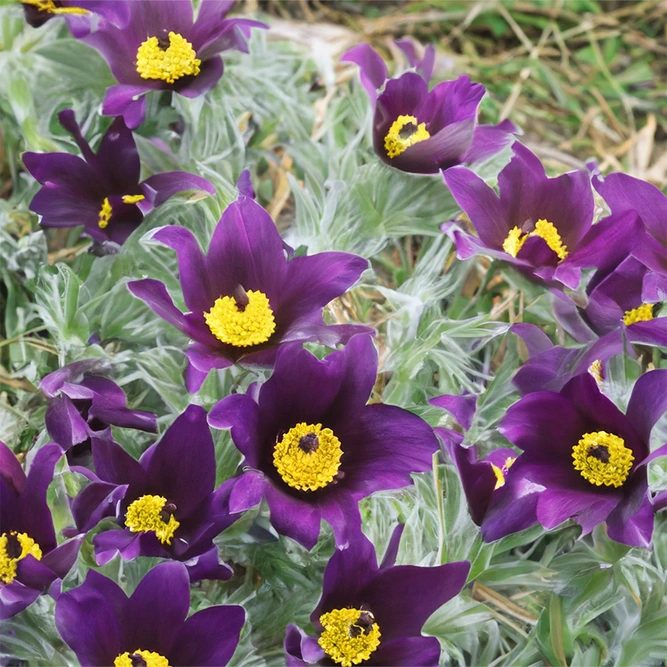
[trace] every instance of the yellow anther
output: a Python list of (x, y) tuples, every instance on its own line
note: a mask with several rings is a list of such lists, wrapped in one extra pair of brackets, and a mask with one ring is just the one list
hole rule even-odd
[(131, 654), (126, 652), (116, 657), (114, 661), (114, 667), (135, 667), (142, 664), (146, 667), (170, 667), (168, 659), (157, 653), (138, 649)]
[(168, 500), (162, 496), (144, 495), (130, 504), (126, 512), (125, 525), (132, 532), (154, 532), (161, 543), (170, 544), (176, 529), (181, 525), (165, 506)]
[(528, 237), (537, 236), (543, 239), (551, 250), (558, 256), (559, 260), (565, 259), (568, 254), (567, 247), (563, 245), (562, 240), (558, 231), (554, 224), (544, 219), (539, 219), (535, 225), (534, 230), (529, 233), (523, 233), (520, 228), (515, 226), (511, 229), (502, 246), (504, 251), (515, 258)]
[(122, 198), (123, 203), (128, 204), (135, 204), (140, 201), (143, 201), (146, 197), (142, 194), (135, 195), (124, 195)]
[(10, 583), (16, 578), (17, 563), (30, 554), (39, 561), (42, 557), (42, 553), (41, 549), (37, 543), (25, 533), (18, 533), (12, 530), (9, 534), (3, 533), (0, 537), (0, 581), (6, 584)]
[(154, 36), (147, 39), (138, 48), (136, 60), (136, 70), (143, 79), (162, 80), (171, 84), (182, 77), (187, 76), (197, 76), (200, 72), (201, 60), (196, 58), (196, 54), (191, 43), (181, 35), (172, 31), (168, 33), (168, 40), (161, 40)]
[(246, 292), (241, 290), (242, 295), (221, 297), (216, 300), (210, 311), (204, 313), (205, 320), (212, 334), (224, 343), (238, 347), (245, 347), (257, 345), (267, 342), (276, 329), (275, 320), (268, 298), (262, 291), (251, 291)]
[(349, 608), (335, 609), (320, 616), (319, 620), (324, 629), (318, 640), (320, 646), (331, 660), (343, 667), (351, 667), (369, 659), (379, 645), (381, 635), (379, 627), (370, 611)]
[(339, 471), (342, 450), (340, 441), (329, 428), (322, 428), (321, 424), (308, 424), (301, 422), (290, 429), (275, 446), (273, 458), (275, 467), (286, 484), (299, 490), (312, 491), (325, 487), (333, 481)]
[(425, 123), (418, 123), (417, 118), (413, 116), (404, 115), (400, 115), (397, 119), (391, 126), (385, 137), (384, 143), (385, 149), (389, 158), (393, 158), (398, 156), (411, 146), (430, 138), (430, 134), (426, 129)]
[(57, 6), (54, 0), (21, 0), (22, 3), (28, 5), (33, 6), (40, 11), (49, 13), (55, 15), (84, 15), (90, 13), (89, 10), (73, 6), (67, 7)]
[(648, 321), (653, 320), (653, 304), (643, 304), (637, 308), (629, 310), (624, 313), (623, 321), (626, 326), (639, 322)]
[(603, 374), (603, 367), (601, 359), (595, 359), (591, 364), (588, 369), (588, 371), (593, 377), (596, 381), (598, 385), (601, 385), (604, 379)]
[(512, 466), (516, 459), (517, 458), (512, 457), (508, 457), (502, 467), (499, 467), (494, 464), (491, 464), (492, 468), (497, 480), (494, 489), (495, 491), (505, 485), (506, 481), (506, 476), (508, 469)]
[(624, 446), (624, 439), (604, 431), (599, 432), (585, 433), (573, 448), (572, 453), (574, 468), (590, 483), (597, 486), (608, 486), (621, 487), (626, 480), (630, 472), (634, 458), (631, 450)]
[(99, 228), (104, 229), (108, 226), (113, 213), (111, 205), (108, 198), (105, 197), (98, 215), (98, 224)]

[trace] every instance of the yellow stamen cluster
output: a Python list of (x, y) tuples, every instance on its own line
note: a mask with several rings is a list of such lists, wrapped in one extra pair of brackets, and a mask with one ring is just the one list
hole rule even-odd
[(358, 609), (346, 608), (342, 609), (335, 609), (322, 615), (319, 620), (324, 629), (318, 640), (319, 645), (332, 660), (343, 667), (350, 667), (369, 659), (380, 643), (380, 629), (373, 616), (370, 612)]
[(23, 4), (29, 5), (33, 6), (40, 11), (56, 15), (84, 15), (90, 13), (89, 10), (78, 7), (62, 7), (56, 6), (54, 0), (21, 0)]
[(588, 371), (593, 377), (598, 385), (601, 385), (604, 379), (603, 372), (603, 367), (601, 359), (595, 359), (591, 364), (588, 369)]
[(144, 495), (130, 504), (126, 512), (125, 525), (132, 532), (154, 532), (161, 543), (170, 544), (176, 530), (180, 525), (173, 515), (169, 514), (168, 522), (163, 519), (163, 511), (168, 499), (161, 496)]
[(395, 158), (411, 146), (430, 138), (430, 133), (426, 130), (425, 123), (418, 123), (417, 118), (413, 116), (404, 115), (400, 115), (397, 119), (391, 126), (385, 137), (384, 143), (385, 149), (389, 158)]
[(100, 211), (98, 215), (98, 224), (99, 228), (104, 229), (107, 227), (113, 214), (111, 205), (108, 198), (105, 197), (102, 204)]
[(629, 475), (634, 457), (631, 450), (624, 446), (624, 440), (618, 436), (602, 431), (583, 434), (577, 445), (573, 447), (572, 454), (574, 468), (590, 483), (597, 486), (610, 486), (621, 487)]
[(196, 54), (191, 43), (181, 35), (172, 31), (168, 33), (169, 44), (163, 43), (155, 36), (149, 38), (142, 43), (138, 49), (136, 61), (136, 69), (140, 76), (145, 79), (162, 80), (170, 84), (185, 76), (197, 76), (200, 72), (201, 60), (196, 58)]
[(637, 308), (629, 310), (624, 313), (623, 321), (626, 326), (639, 322), (648, 321), (653, 320), (653, 304), (643, 304)]
[(209, 328), (214, 336), (224, 343), (239, 347), (246, 347), (260, 344), (266, 342), (276, 330), (275, 319), (268, 298), (263, 292), (250, 290), (246, 293), (248, 302), (245, 306), (239, 305), (235, 297), (231, 296), (226, 296), (218, 298), (209, 312), (203, 314)]
[(273, 458), (274, 464), (281, 477), (290, 487), (305, 491), (313, 491), (325, 487), (333, 481), (338, 472), (343, 451), (339, 440), (330, 428), (322, 428), (321, 424), (308, 424), (301, 422), (290, 429), (275, 446)]
[(122, 198), (123, 203), (128, 204), (135, 204), (140, 201), (143, 201), (146, 197), (142, 194), (135, 195), (124, 195)]
[[(25, 533), (18, 533), (12, 530), (9, 534), (3, 533), (0, 537), (0, 581), (6, 584), (10, 583), (16, 578), (17, 562), (30, 555), (40, 561), (42, 557), (42, 553), (41, 549), (37, 543)], [(21, 550), (19, 554), (12, 557), (10, 545), (10, 541), (17, 542)]]
[(157, 653), (138, 649), (131, 654), (126, 652), (116, 657), (114, 661), (114, 667), (134, 667), (138, 664), (143, 664), (138, 658), (141, 658), (146, 667), (170, 667), (168, 659)]
[(499, 467), (494, 464), (491, 464), (492, 468), (497, 480), (494, 489), (495, 491), (505, 485), (506, 481), (506, 476), (508, 469), (512, 466), (516, 459), (515, 457), (508, 457), (502, 467)]
[(568, 254), (567, 247), (563, 245), (562, 240), (558, 231), (554, 224), (544, 219), (539, 219), (535, 225), (535, 229), (529, 233), (523, 233), (519, 227), (512, 228), (509, 233), (502, 246), (504, 251), (515, 258), (528, 237), (537, 236), (543, 239), (551, 250), (558, 256), (559, 260), (565, 259)]

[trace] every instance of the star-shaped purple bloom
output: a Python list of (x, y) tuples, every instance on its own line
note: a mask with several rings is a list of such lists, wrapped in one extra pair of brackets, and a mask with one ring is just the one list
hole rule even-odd
[(646, 465), (656, 457), (667, 454), (667, 444), (651, 453), (649, 446), (650, 433), (655, 423), (667, 410), (667, 370), (654, 370), (643, 375), (636, 381), (625, 415), (603, 394), (591, 374), (587, 373), (574, 377), (558, 392), (540, 391), (528, 394), (510, 408), (498, 428), (507, 439), (524, 452), (513, 467), (512, 472), (544, 487), (538, 497), (537, 518), (545, 528), (552, 529), (571, 518), (582, 527), (584, 535), (605, 521), (611, 539), (633, 546), (649, 547), (652, 535), (654, 511), (648, 490)]
[[(145, 94), (153, 90), (170, 90), (190, 98), (198, 97), (213, 88), (223, 75), (223, 60), (218, 54), (223, 50), (236, 49), (247, 52), (247, 42), (252, 27), (267, 28), (264, 24), (252, 20), (237, 18), (225, 19), (233, 4), (233, 0), (202, 0), (196, 22), (193, 17), (193, 8), (190, 0), (111, 0), (126, 6), (127, 18), (123, 24), (106, 21), (101, 22), (97, 30), (82, 38), (85, 42), (98, 50), (106, 60), (119, 84), (108, 89), (103, 105), (103, 114), (114, 116), (123, 116), (128, 127), (135, 129), (144, 121), (146, 109)], [(165, 64), (156, 67), (162, 57)]]
[(59, 634), (75, 653), (82, 667), (119, 664), (116, 659), (125, 655), (129, 664), (137, 665), (156, 664), (141, 653), (156, 653), (173, 667), (223, 667), (227, 665), (237, 647), (241, 630), (245, 621), (245, 613), (242, 607), (222, 605), (208, 607), (188, 617), (190, 605), (190, 583), (187, 570), (182, 563), (166, 562), (157, 565), (146, 574), (130, 597), (115, 582), (93, 570), (89, 571), (83, 584), (61, 595), (56, 605), (55, 620)]
[(133, 135), (121, 118), (115, 119), (103, 137), (96, 153), (92, 150), (82, 134), (71, 108), (57, 114), (61, 125), (73, 136), (81, 151), (84, 159), (67, 153), (24, 153), (22, 157), (25, 167), (42, 186), (30, 203), (29, 209), (42, 216), (40, 224), (45, 227), (75, 227), (84, 224), (84, 233), (99, 242), (112, 241), (120, 246), (141, 223), (146, 214), (175, 194), (190, 190), (198, 190), (214, 195), (215, 189), (206, 179), (186, 172), (175, 171), (157, 174), (140, 183), (140, 161)]
[[(77, 496), (72, 503), (72, 513), (79, 532), (88, 532), (105, 516), (114, 516), (122, 528), (98, 533), (93, 540), (97, 563), (103, 565), (119, 553), (127, 560), (140, 556), (160, 557), (186, 561), (193, 580), (205, 578), (225, 579), (232, 575), (230, 568), (218, 560), (217, 549), (211, 540), (239, 518), (228, 513), (228, 496), (234, 480), (230, 480), (215, 488), (216, 467), (214, 446), (203, 407), (191, 405), (170, 426), (159, 441), (146, 450), (138, 462), (111, 439), (103, 435), (92, 438), (92, 452), (95, 474), (80, 468), (74, 468), (92, 480)], [(153, 517), (156, 526), (167, 531), (158, 538), (158, 531), (140, 523), (133, 523), (128, 516), (129, 507), (154, 507), (146, 503), (157, 503), (156, 498), (161, 499)]]
[[(472, 236), (452, 227), (451, 223), (444, 224), (443, 231), (450, 233), (456, 244), (458, 257), (463, 260), (479, 253), (508, 261), (528, 277), (551, 284), (557, 281), (575, 289), (581, 280), (581, 268), (599, 267), (604, 263), (616, 263), (631, 250), (627, 238), (628, 226), (617, 219), (608, 219), (592, 226), (594, 207), (593, 195), (588, 174), (584, 171), (574, 171), (549, 179), (538, 157), (516, 141), (513, 146), (514, 156), (498, 175), (498, 194), (478, 176), (465, 167), (455, 167), (444, 172), (444, 179), (454, 198), (469, 218), (478, 236)], [(635, 214), (628, 214), (633, 224), (638, 225)]]
[[(148, 304), (150, 308), (193, 340), (186, 353), (189, 360), (186, 382), (191, 393), (197, 391), (210, 370), (225, 368), (240, 360), (245, 364), (272, 366), (278, 346), (291, 341), (316, 341), (331, 346), (347, 341), (354, 334), (371, 331), (368, 327), (353, 325), (325, 325), (322, 318), (322, 308), (353, 284), (368, 265), (367, 261), (359, 256), (338, 252), (325, 252), (310, 256), (291, 257), (291, 249), (286, 247), (268, 213), (252, 199), (241, 194), (238, 200), (228, 206), (214, 232), (207, 255), (203, 254), (192, 233), (187, 229), (175, 226), (159, 229), (152, 238), (177, 251), (184, 302), (191, 312), (185, 314), (176, 308), (163, 283), (151, 278), (128, 283), (129, 290)], [(253, 303), (248, 311), (248, 321), (237, 324), (244, 329), (245, 338), (238, 338), (236, 325), (231, 320), (243, 318), (251, 291), (258, 300), (265, 329), (261, 341), (254, 337)], [(219, 313), (227, 319), (228, 327), (224, 332), (214, 326)]]
[(278, 353), (274, 373), (268, 381), (248, 393), (228, 396), (210, 410), (209, 423), (216, 428), (231, 428), (232, 439), (245, 458), (246, 471), (237, 482), (230, 496), (230, 512), (240, 512), (256, 505), (265, 497), (269, 507), (272, 523), (278, 532), (292, 538), (311, 549), (318, 540), (321, 518), (332, 525), (338, 544), (346, 544), (350, 533), (360, 525), (358, 500), (378, 490), (401, 488), (411, 483), (411, 473), (430, 470), (433, 453), (438, 450), (438, 442), (430, 426), (419, 417), (399, 407), (380, 404), (366, 405), (377, 377), (377, 355), (370, 335), (359, 335), (351, 339), (344, 349), (335, 351), (320, 362), (299, 344), (283, 346)]
[(150, 412), (127, 409), (127, 399), (125, 393), (116, 383), (100, 374), (108, 370), (108, 364), (98, 359), (88, 359), (70, 364), (46, 376), (40, 383), (40, 387), (45, 395), (50, 398), (45, 417), (46, 428), (52, 439), (67, 450), (76, 446), (76, 452), (70, 451), (68, 455), (84, 455), (90, 451), (90, 438), (106, 430), (112, 425), (155, 433), (157, 429), (156, 416)]
[[(318, 639), (311, 637), (294, 625), (288, 626), (284, 643), (288, 667), (340, 664), (340, 660), (333, 662), (323, 647), (328, 645), (327, 635), (336, 640), (335, 632), (343, 632), (344, 638), (361, 637), (362, 645), (370, 643), (379, 631), (379, 643), (360, 664), (402, 667), (411, 666), (432, 666), (438, 664), (441, 651), (437, 638), (423, 636), (420, 631), (429, 616), (464, 588), (471, 564), (466, 561), (450, 563), (436, 567), (394, 566), (402, 527), (400, 525), (395, 531), (382, 563), (378, 565), (374, 546), (360, 531), (347, 548), (337, 550), (331, 558), (325, 571), (322, 596), (311, 616), (311, 622), (319, 635)], [(362, 612), (355, 624), (335, 626), (336, 611), (356, 610)]]
[(48, 487), (53, 478), (55, 466), (64, 451), (55, 443), (48, 444), (37, 452), (26, 476), (16, 456), (4, 443), (0, 442), (0, 620), (6, 619), (24, 610), (43, 593), (49, 591), (56, 596), (59, 591), (59, 581), (66, 576), (77, 557), (82, 537), (58, 544), (51, 514), (46, 497)]
[(414, 47), (407, 39), (396, 43), (402, 49), (417, 72), (407, 72), (396, 79), (388, 79), (386, 66), (380, 55), (367, 44), (358, 45), (343, 55), (342, 61), (359, 65), (361, 80), (374, 108), (373, 139), (376, 154), (387, 164), (408, 173), (433, 174), (458, 164), (477, 162), (492, 156), (514, 140), (512, 134), (519, 131), (509, 120), (497, 126), (478, 126), (477, 121), (478, 107), (486, 91), (481, 84), (472, 83), (467, 76), (438, 84), (429, 93), (428, 86), (434, 66), (434, 51), (432, 45), (428, 47), (422, 60), (417, 59)]

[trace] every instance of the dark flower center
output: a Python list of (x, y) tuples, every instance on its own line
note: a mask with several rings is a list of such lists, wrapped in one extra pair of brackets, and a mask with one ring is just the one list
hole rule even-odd
[(177, 506), (173, 503), (167, 502), (164, 506), (161, 512), (160, 517), (163, 522), (168, 523), (170, 518), (177, 510)]
[(398, 135), (400, 139), (404, 140), (408, 139), (418, 131), (418, 125), (412, 122), (408, 122), (399, 130)]
[(319, 445), (319, 438), (315, 433), (311, 432), (300, 438), (299, 443), (299, 448), (306, 453), (310, 453), (314, 452), (318, 449)]
[(608, 463), (610, 456), (608, 447), (604, 445), (594, 445), (588, 449), (588, 455), (604, 463)]
[[(157, 45), (160, 50), (165, 51), (170, 47), (170, 41), (168, 37), (161, 37), (157, 38)], [(140, 659), (143, 661), (143, 658)], [(145, 665), (145, 662), (142, 663)], [(133, 654), (136, 655), (138, 654)]]
[(10, 559), (17, 559), (21, 556), (23, 549), (18, 539), (16, 534), (12, 532), (13, 533), (8, 534), (7, 537), (6, 551), (7, 555)]
[(249, 303), (249, 299), (248, 295), (243, 286), (239, 284), (233, 291), (233, 296), (236, 303), (237, 310), (240, 312), (244, 312)]
[(141, 655), (137, 653), (133, 653), (130, 657), (132, 667), (147, 667), (147, 662)]
[(350, 627), (348, 632), (349, 636), (354, 638), (362, 634), (367, 635), (371, 632), (375, 619), (374, 615), (370, 611), (362, 610), (356, 623)]

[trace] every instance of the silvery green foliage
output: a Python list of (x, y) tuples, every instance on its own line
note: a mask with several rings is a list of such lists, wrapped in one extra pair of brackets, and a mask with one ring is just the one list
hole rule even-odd
[[(69, 253), (47, 259), (47, 238), (26, 208), (37, 186), (20, 168), (20, 151), (77, 151), (55, 121), (55, 112), (71, 105), (93, 145), (109, 122), (98, 114), (105, 88), (114, 82), (105, 63), (93, 50), (68, 36), (61, 21), (53, 21), (36, 31), (24, 26), (20, 6), (0, 7), (0, 128), (13, 187), (10, 201), (0, 200), (0, 438), (19, 452), (49, 441), (43, 423), (45, 400), (36, 390), (41, 378), (60, 365), (88, 357), (107, 358), (132, 407), (158, 413), (161, 433), (191, 400), (210, 408), (219, 398), (265, 378), (267, 374), (235, 369), (211, 374), (196, 397), (188, 396), (183, 379), (185, 338), (126, 292), (128, 280), (149, 276), (165, 283), (178, 307), (183, 307), (174, 253), (151, 240), (151, 229), (175, 223), (190, 229), (205, 249), (223, 208), (236, 197), (235, 182), (244, 167), (255, 173), (280, 168), (281, 154), (290, 155), (293, 167), (283, 175), (293, 197), (278, 223), (292, 247), (311, 253), (332, 250), (359, 253), (372, 263), (350, 298), (356, 318), (378, 324), (381, 359), (380, 390), (384, 401), (418, 412), (433, 425), (454, 426), (451, 417), (425, 402), (440, 393), (479, 393), (477, 415), (465, 439), (485, 452), (505, 443), (495, 427), (516, 396), (510, 381), (524, 354), (507, 330), (510, 319), (486, 284), (498, 274), (505, 289), (523, 293), (524, 320), (538, 322), (555, 335), (550, 303), (543, 291), (496, 264), (454, 261), (452, 243), (438, 231), (440, 224), (458, 215), (458, 209), (439, 176), (411, 176), (382, 165), (373, 156), (369, 130), (371, 117), (365, 93), (356, 82), (333, 91), (334, 59), (324, 50), (313, 57), (293, 43), (254, 34), (250, 54), (231, 53), (225, 59), (225, 76), (211, 94), (194, 100), (154, 96), (149, 100), (148, 121), (137, 138), (145, 175), (177, 168), (198, 173), (215, 184), (219, 197), (192, 201), (177, 197), (155, 211), (117, 252), (94, 258), (74, 229), (59, 240)], [(431, 616), (423, 631), (442, 641), (442, 665), (656, 665), (667, 655), (667, 517), (658, 517), (652, 552), (616, 545), (600, 529), (583, 541), (572, 526), (548, 533), (536, 528), (489, 545), (482, 543), (453, 467), (434, 460), (433, 474), (415, 475), (414, 487), (378, 494), (362, 502), (364, 530), (382, 556), (395, 525), (406, 523), (397, 563), (429, 566), (462, 559), (470, 560), (475, 584)], [(284, 627), (292, 621), (306, 628), (320, 592), (324, 567), (334, 548), (329, 528), (311, 553), (273, 531), (263, 507), (250, 511), (217, 539), (221, 557), (235, 564), (236, 576), (229, 582), (206, 582), (192, 590), (192, 612), (215, 603), (243, 604), (249, 617), (233, 667), (283, 666)], [(76, 665), (76, 659), (54, 629), (52, 600), (46, 596), (1, 628), (0, 652), (35, 665)], [(84, 481), (62, 465), (49, 495), (58, 529), (72, 524), (68, 502)], [(623, 406), (639, 371), (635, 360), (624, 356), (606, 380), (605, 391)], [(115, 559), (101, 570), (130, 592), (151, 565), (148, 558), (127, 564)], [(218, 482), (235, 475), (240, 458), (227, 432), (215, 432)], [(77, 586), (94, 563), (89, 536), (63, 588)], [(147, 448), (152, 437), (114, 428), (114, 437), (135, 457)], [(478, 169), (491, 183), (508, 158), (503, 153)], [(667, 488), (667, 465), (652, 465), (650, 481), (654, 489)], [(270, 179), (258, 179), (258, 197), (267, 204), (276, 193)], [(465, 290), (470, 280), (480, 285), (473, 295)], [(102, 346), (88, 342), (94, 334), (106, 343)], [(667, 423), (655, 430), (664, 436)]]

